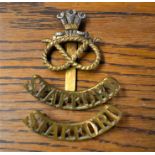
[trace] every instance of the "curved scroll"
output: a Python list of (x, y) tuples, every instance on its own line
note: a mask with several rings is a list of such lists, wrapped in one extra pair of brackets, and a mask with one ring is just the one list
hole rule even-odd
[(30, 113), (30, 115), (25, 118), (24, 123), (35, 132), (41, 135), (49, 137), (53, 137), (54, 139), (61, 140), (67, 140), (72, 141), (76, 140), (76, 141), (80, 140), (84, 140), (92, 138), (97, 136), (105, 132), (114, 126), (119, 121), (121, 117), (121, 113), (118, 109), (111, 105), (105, 105), (101, 111), (94, 117), (86, 121), (77, 123), (59, 123), (50, 119), (46, 114), (42, 113), (39, 111), (37, 111)]
[(27, 82), (25, 86), (28, 92), (29, 92), (35, 97), (39, 100), (46, 104), (64, 109), (77, 110), (86, 109), (94, 107), (105, 102), (110, 99), (117, 94), (120, 88), (120, 86), (118, 82), (113, 78), (112, 77), (108, 77), (106, 78), (95, 86), (89, 89), (82, 91), (68, 91), (57, 89), (53, 87), (40, 77), (41, 76), (35, 75), (31, 80)]

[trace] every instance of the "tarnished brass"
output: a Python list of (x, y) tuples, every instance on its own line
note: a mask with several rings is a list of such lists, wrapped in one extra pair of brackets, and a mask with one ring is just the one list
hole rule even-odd
[(37, 75), (35, 75), (30, 82), (29, 80), (28, 82), (25, 86), (28, 91), (35, 97), (39, 100), (46, 104), (65, 109), (78, 110), (91, 108), (103, 103), (110, 99), (117, 94), (120, 88), (120, 86), (118, 82), (113, 78), (112, 77), (108, 77), (106, 78), (95, 86), (90, 88), (86, 90), (80, 91), (67, 91), (58, 89), (49, 84), (39, 76)]
[[(61, 20), (61, 21), (64, 26), (65, 30), (64, 32), (56, 32), (52, 38), (43, 40), (46, 44), (46, 46), (42, 58), (45, 65), (52, 71), (57, 71), (66, 70), (65, 81), (65, 90), (58, 89), (49, 84), (41, 77), (37, 75), (33, 76), (33, 78), (25, 84), (25, 87), (29, 93), (30, 93), (40, 101), (51, 106), (53, 106), (64, 109), (73, 110), (82, 110), (91, 108), (104, 103), (109, 100), (118, 93), (120, 87), (119, 83), (115, 79), (111, 77), (107, 77), (102, 81), (95, 86), (86, 90), (80, 91), (76, 91), (76, 69), (87, 71), (92, 70), (97, 68), (100, 62), (101, 58), (100, 51), (95, 44), (97, 38), (93, 39), (90, 37), (88, 32), (83, 32), (78, 30), (82, 19), (83, 19), (87, 16), (84, 13), (73, 10), (69, 10), (61, 12), (56, 17)], [(119, 121), (121, 117), (121, 113), (118, 109), (111, 105), (104, 105), (100, 112), (94, 117), (82, 122), (72, 123), (66, 123), (54, 121), (50, 119), (47, 115), (39, 111), (32, 112), (31, 114), (24, 119), (24, 123), (35, 132), (48, 137), (52, 137), (59, 140), (65, 140), (74, 141), (89, 139), (97, 136), (110, 129)], [(84, 53), (90, 49), (95, 53), (95, 59), (92, 64), (88, 65), (83, 65), (77, 60), (82, 59)], [(61, 65), (53, 65), (51, 55), (55, 48), (65, 59), (67, 61)], [(65, 45), (66, 48), (64, 48), (64, 43)]]
[(97, 136), (105, 132), (111, 128), (116, 125), (116, 123), (120, 120), (121, 116), (121, 112), (118, 109), (111, 105), (105, 105), (98, 114), (94, 117), (82, 122), (76, 123), (62, 123), (51, 120), (46, 114), (42, 113), (39, 111), (37, 111), (30, 113), (30, 115), (25, 118), (24, 123), (35, 132), (39, 134), (44, 136), (51, 137), (58, 140), (65, 140), (72, 141), (76, 140), (76, 141), (89, 139)]
[[(44, 64), (48, 67), (49, 70), (55, 71), (59, 71), (69, 69), (70, 67), (74, 67), (81, 70), (92, 70), (96, 68), (99, 65), (100, 61), (101, 58), (99, 49), (97, 47), (93, 42), (92, 39), (88, 39), (83, 37), (84, 36), (76, 35), (65, 35), (63, 36), (56, 37), (53, 39), (47, 39), (43, 40), (46, 44), (45, 52), (43, 54), (43, 60)], [(79, 64), (80, 63), (76, 62), (77, 58), (80, 58), (81, 56), (88, 47), (90, 47), (94, 52), (96, 56), (96, 57), (93, 63), (87, 66)], [(51, 54), (54, 47), (59, 51), (66, 60), (66, 63), (62, 65), (56, 66), (51, 63)], [(66, 43), (68, 42), (78, 42), (82, 43), (74, 53), (75, 54), (69, 55), (61, 45), (61, 43)]]

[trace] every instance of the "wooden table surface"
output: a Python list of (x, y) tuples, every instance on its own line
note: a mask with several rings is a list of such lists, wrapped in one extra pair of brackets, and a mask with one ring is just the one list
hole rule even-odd
[[(0, 151), (155, 151), (155, 3), (1, 3), (0, 6)], [(94, 37), (102, 38), (102, 42), (99, 46), (102, 52), (102, 62), (97, 70), (89, 72), (78, 71), (78, 89), (82, 90), (93, 86), (106, 77), (107, 75), (112, 76), (120, 82), (122, 88), (118, 96), (111, 100), (110, 102), (116, 105), (123, 113), (123, 117), (119, 124), (108, 132), (91, 140), (80, 142), (74, 142), (58, 141), (35, 134), (24, 125), (21, 120), (33, 110), (41, 110), (49, 115), (53, 120), (62, 121), (68, 120), (73, 121), (82, 121), (87, 119), (96, 114), (100, 107), (97, 107), (87, 111), (77, 112), (62, 110), (43, 104), (38, 101), (24, 90), (23, 84), (35, 74), (39, 74), (49, 82), (55, 86), (64, 89), (65, 72), (52, 72), (47, 69), (42, 62), (41, 57), (45, 45), (41, 41), (42, 39), (49, 38), (56, 32), (63, 31), (63, 27), (58, 19), (56, 19), (56, 15), (60, 10), (73, 9), (80, 10), (87, 13), (87, 20), (85, 26), (85, 31), (87, 31)], [(63, 59), (57, 51), (53, 55), (54, 63), (62, 63)], [(93, 60), (93, 54), (91, 54), (82, 61), (85, 61), (89, 59)]]

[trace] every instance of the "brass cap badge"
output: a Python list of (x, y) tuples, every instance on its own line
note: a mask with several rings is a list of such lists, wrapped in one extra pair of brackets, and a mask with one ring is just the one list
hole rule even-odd
[[(65, 89), (66, 90), (62, 90), (55, 88), (50, 84), (45, 81), (42, 77), (38, 75), (34, 75), (32, 79), (25, 84), (25, 87), (27, 91), (40, 101), (51, 106), (55, 106), (56, 108), (60, 108), (70, 110), (80, 110), (92, 108), (98, 105), (105, 103), (117, 94), (120, 89), (120, 86), (116, 79), (109, 77), (106, 78), (95, 86), (91, 88), (81, 91), (76, 91), (76, 73), (77, 69), (86, 71), (96, 69), (99, 64), (101, 59), (100, 52), (93, 39), (90, 37), (88, 32), (82, 32), (78, 30), (82, 20), (86, 18), (85, 13), (74, 11), (76, 10), (69, 10), (61, 12), (56, 17), (60, 19), (65, 29), (65, 32), (57, 32), (52, 38), (43, 40), (46, 44), (46, 46), (42, 57), (45, 64), (49, 70), (53, 71), (57, 71), (66, 70)], [(45, 136), (52, 137), (59, 140), (83, 140), (92, 138), (97, 136), (108, 130), (116, 124), (120, 120), (121, 116), (121, 112), (115, 107), (108, 104), (104, 105), (100, 112), (93, 117), (83, 122), (74, 123), (70, 123), (56, 122), (51, 119), (45, 114), (38, 111), (33, 112), (24, 119), (24, 123), (35, 132)], [(96, 57), (93, 63), (89, 65), (84, 65), (80, 64), (77, 60), (82, 58), (82, 54), (88, 49), (92, 49)], [(62, 65), (53, 65), (51, 59), (51, 54), (55, 47), (59, 52), (65, 58), (66, 62)], [(66, 43), (66, 49), (61, 45)]]

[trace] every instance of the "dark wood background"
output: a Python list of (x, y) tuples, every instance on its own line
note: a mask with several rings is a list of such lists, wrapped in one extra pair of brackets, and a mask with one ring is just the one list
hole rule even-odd
[[(155, 151), (155, 3), (0, 3), (0, 151)], [(40, 40), (51, 37), (55, 32), (64, 30), (61, 24), (55, 17), (58, 12), (65, 9), (74, 9), (86, 12), (88, 17), (85, 26), (85, 30), (89, 32), (92, 36), (102, 38), (103, 42), (99, 45), (102, 52), (102, 62), (100, 66), (97, 70), (90, 72), (78, 71), (78, 89), (84, 89), (93, 86), (103, 79), (107, 75), (115, 77), (120, 83), (122, 88), (118, 96), (110, 101), (118, 107), (123, 113), (123, 117), (119, 124), (108, 132), (98, 137), (91, 140), (80, 142), (76, 142), (56, 141), (36, 134), (32, 132), (20, 121), (33, 110), (42, 110), (46, 113), (53, 119), (60, 121), (68, 120), (75, 121), (81, 121), (89, 118), (96, 114), (100, 107), (95, 108), (87, 111), (75, 112), (57, 109), (43, 104), (39, 102), (24, 90), (23, 84), (32, 77), (33, 74), (38, 74), (45, 78), (50, 83), (59, 88), (64, 88), (64, 82), (65, 72), (50, 72), (43, 64), (41, 58), (42, 53), (45, 46)], [(53, 58), (55, 62), (62, 63), (63, 60), (57, 51)], [(83, 61), (94, 58), (92, 53)]]

